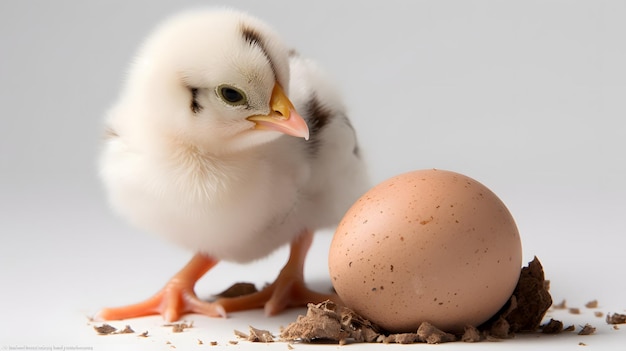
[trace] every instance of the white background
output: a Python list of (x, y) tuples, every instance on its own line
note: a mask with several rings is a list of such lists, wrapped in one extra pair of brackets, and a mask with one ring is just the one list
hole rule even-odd
[[(177, 11), (200, 5), (226, 3), (265, 19), (303, 54), (318, 60), (333, 76), (344, 95), (375, 183), (408, 170), (435, 168), (454, 170), (479, 180), (502, 198), (516, 219), (522, 236), (525, 263), (536, 255), (542, 260), (556, 302), (566, 298), (570, 306), (582, 307), (589, 300), (598, 299), (603, 312), (622, 312), (626, 309), (625, 249), (626, 177), (626, 1), (378, 1), (374, 2), (302, 1), (135, 1), (1, 1), (0, 9), (0, 349), (21, 346), (89, 346), (101, 351), (119, 343), (133, 350), (188, 345), (189, 349), (207, 347), (208, 341), (233, 341), (232, 328), (246, 331), (249, 324), (276, 332), (303, 311), (298, 309), (268, 320), (258, 311), (234, 314), (227, 321), (191, 315), (197, 327), (175, 336), (155, 317), (127, 321), (136, 329), (148, 329), (153, 336), (142, 340), (133, 335), (97, 337), (86, 319), (100, 308), (134, 302), (153, 294), (192, 254), (137, 230), (111, 214), (98, 181), (96, 163), (103, 114), (114, 101), (137, 46), (158, 22)], [(534, 348), (545, 345), (575, 350), (581, 341), (593, 349), (626, 343), (626, 325), (616, 332), (584, 307), (582, 316), (558, 315), (567, 324), (590, 322), (599, 329), (595, 336), (522, 337), (505, 342), (507, 347)], [(237, 281), (251, 281), (260, 285), (273, 279), (284, 262), (287, 250), (282, 249), (267, 259), (248, 265), (220, 264), (197, 285), (200, 296), (209, 296)], [(306, 278), (317, 289), (329, 289), (326, 256), (332, 232), (321, 234), (308, 259)], [(467, 344), (440, 345), (445, 348), (473, 348)], [(479, 347), (501, 347), (483, 342)]]

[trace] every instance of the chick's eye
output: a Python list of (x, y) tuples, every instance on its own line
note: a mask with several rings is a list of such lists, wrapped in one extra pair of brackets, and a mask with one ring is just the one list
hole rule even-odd
[(247, 98), (244, 92), (239, 89), (232, 86), (226, 85), (219, 85), (216, 90), (217, 94), (222, 100), (231, 105), (237, 106), (242, 105), (247, 103)]

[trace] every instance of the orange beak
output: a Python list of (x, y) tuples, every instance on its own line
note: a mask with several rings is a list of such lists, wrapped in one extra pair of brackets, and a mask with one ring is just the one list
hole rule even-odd
[(252, 115), (246, 119), (255, 123), (255, 129), (260, 130), (272, 130), (296, 137), (301, 137), (308, 141), (309, 137), (309, 130), (305, 121), (295, 110), (294, 106), (285, 94), (281, 86), (277, 82), (272, 92), (270, 103), (271, 112), (267, 115)]

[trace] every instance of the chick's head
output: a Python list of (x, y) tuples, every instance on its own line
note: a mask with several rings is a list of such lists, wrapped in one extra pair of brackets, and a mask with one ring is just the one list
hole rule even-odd
[(274, 140), (284, 134), (308, 138), (308, 128), (287, 97), (289, 77), (289, 52), (278, 36), (264, 23), (243, 13), (226, 11), (195, 12), (177, 16), (160, 27), (142, 48), (131, 70), (125, 96), (133, 101), (141, 111), (133, 115), (140, 120), (143, 133), (151, 133), (213, 153), (224, 153), (235, 152)]

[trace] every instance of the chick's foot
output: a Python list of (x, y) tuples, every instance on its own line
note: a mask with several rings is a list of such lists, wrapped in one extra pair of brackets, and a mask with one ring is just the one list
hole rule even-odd
[(267, 315), (275, 315), (290, 307), (298, 307), (305, 306), (309, 303), (318, 303), (328, 299), (337, 300), (337, 295), (318, 293), (307, 288), (304, 282), (303, 274), (304, 262), (308, 251), (312, 242), (313, 233), (309, 231), (305, 231), (291, 243), (291, 248), (289, 260), (273, 283), (256, 293), (239, 297), (231, 298), (220, 298), (215, 302), (222, 306), (226, 312), (232, 312), (251, 309), (264, 308)]
[(309, 303), (318, 303), (329, 299), (337, 302), (337, 295), (331, 294), (324, 294), (313, 291), (307, 288), (302, 278), (282, 274), (284, 270), (273, 283), (256, 293), (239, 297), (218, 299), (216, 303), (222, 306), (227, 313), (245, 310), (264, 308), (266, 315), (275, 315), (290, 307), (300, 307), (305, 306)]
[(152, 297), (140, 303), (114, 308), (106, 308), (100, 311), (96, 317), (97, 319), (110, 320), (117, 320), (144, 316), (156, 314), (161, 314), (166, 321), (171, 322), (178, 320), (181, 316), (187, 313), (197, 313), (215, 317), (225, 317), (226, 313), (224, 309), (220, 304), (203, 301), (198, 298), (194, 291), (195, 282), (217, 263), (217, 261), (200, 254), (196, 254), (189, 263), (168, 282), (165, 287)]

